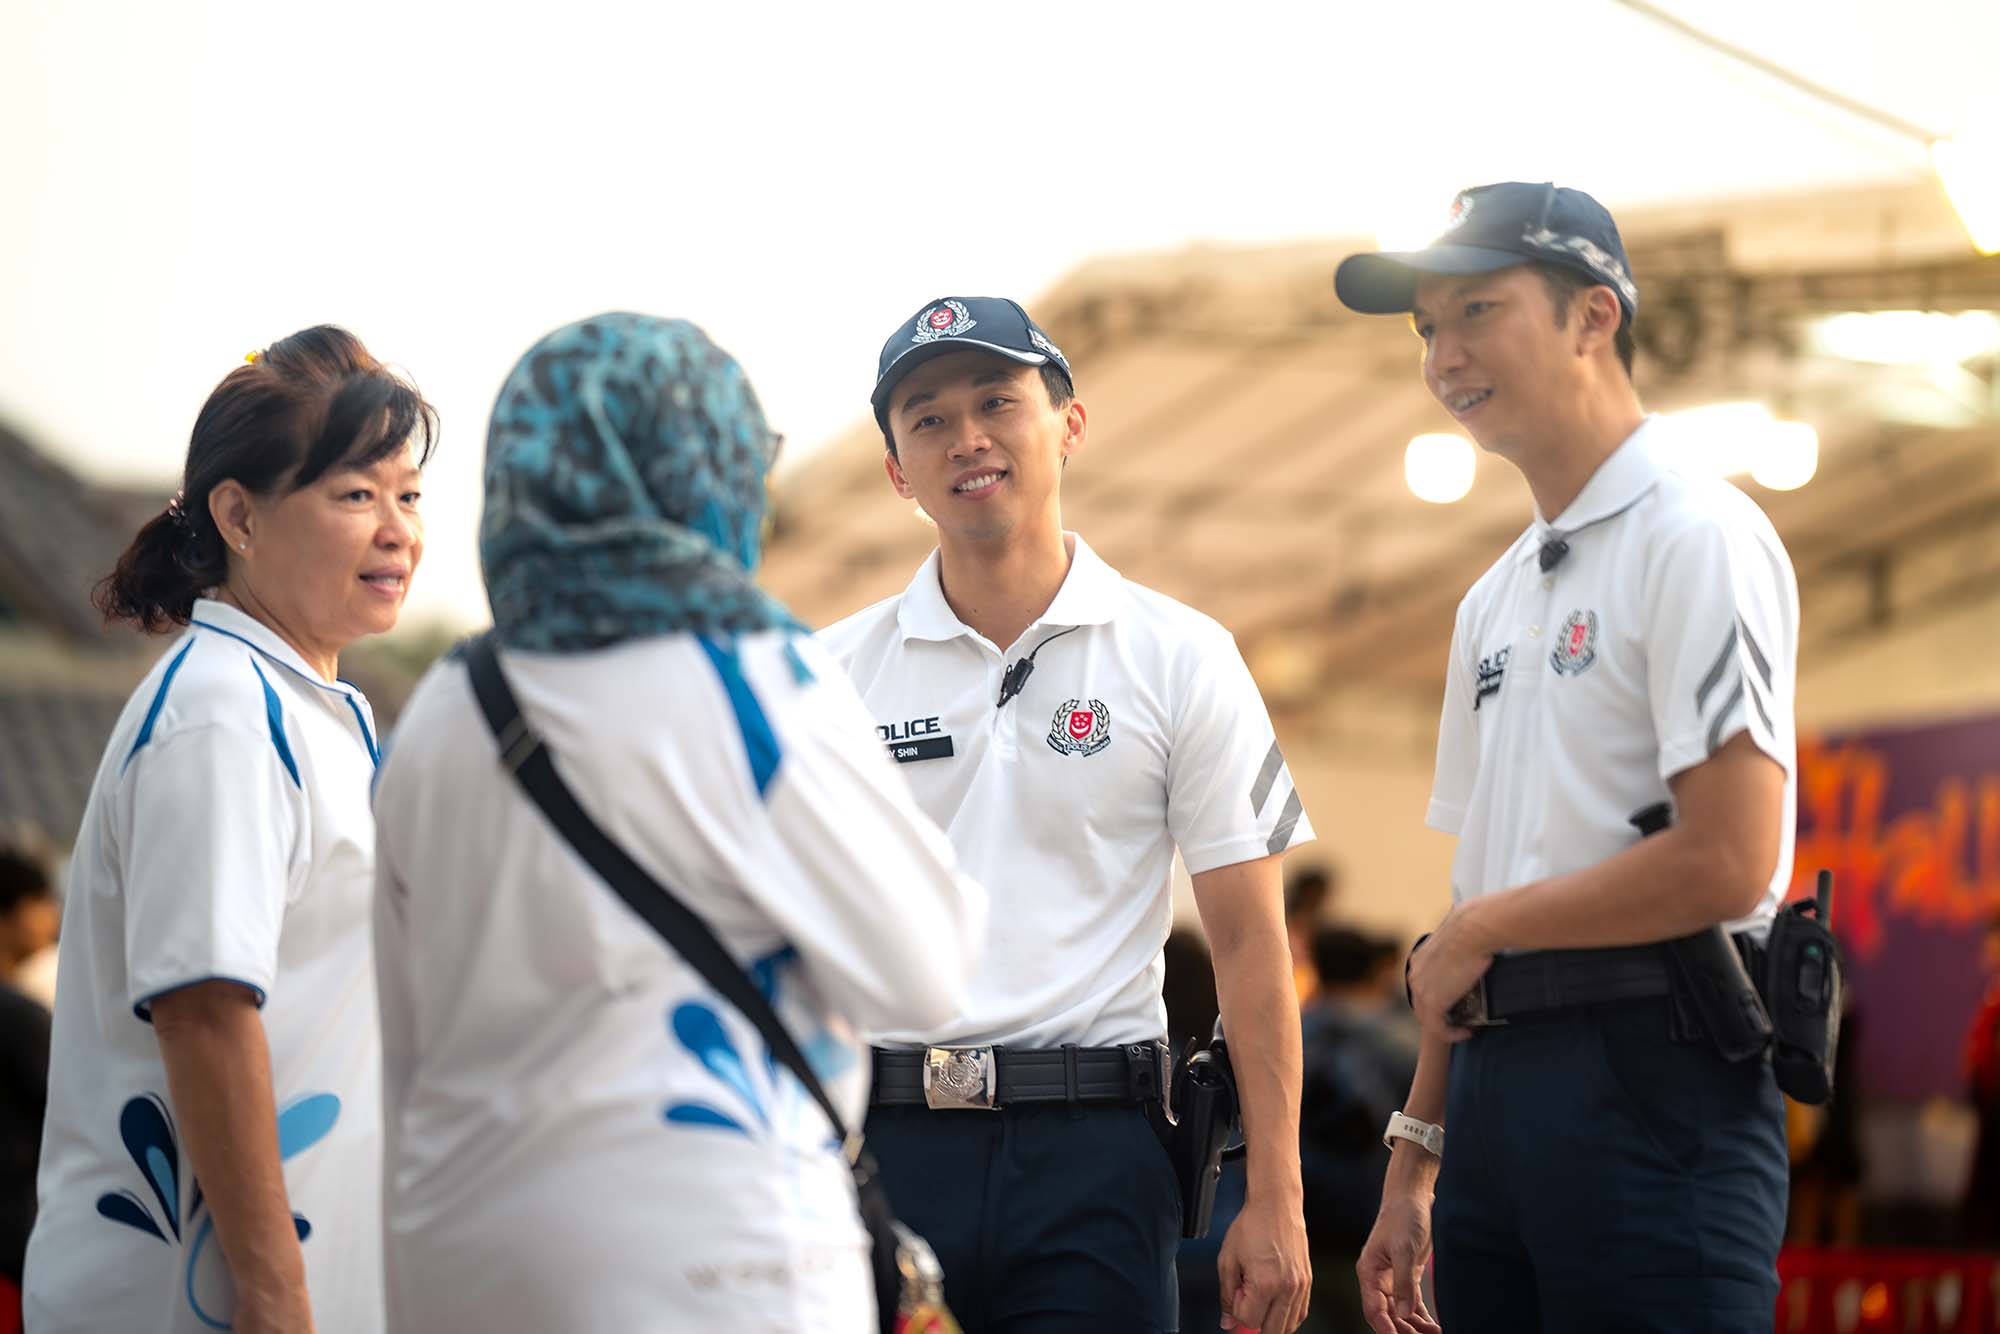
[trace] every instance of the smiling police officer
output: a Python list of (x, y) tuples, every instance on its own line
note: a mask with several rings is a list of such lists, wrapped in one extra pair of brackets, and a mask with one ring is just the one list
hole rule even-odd
[(936, 522), (938, 547), (906, 590), (822, 632), (870, 708), (922, 807), (946, 830), (963, 865), (993, 896), (989, 952), (970, 979), (966, 1010), (945, 1026), (880, 1034), (868, 1131), (897, 1211), (935, 1246), (947, 1275), (947, 1297), (969, 1334), (1175, 1330), (1179, 1190), (1154, 1128), (1166, 1069), (1162, 947), (1170, 928), (1171, 864), (1180, 849), (1212, 947), (1222, 1011), (1231, 1030), (1248, 1146), (1249, 1199), (1221, 1248), (1221, 1285), (1233, 1326), (1290, 1332), (1304, 1315), (1309, 1285), (1298, 1155), (1299, 1027), (1282, 913), (1279, 855), (1313, 837), (1262, 702), (1230, 634), (1212, 619), (1123, 578), (1061, 524), (1059, 484), (1065, 461), (1085, 444), (1086, 414), (1061, 351), (1014, 301), (959, 296), (928, 303), (884, 344), (873, 398), (891, 486)]
[(1790, 880), (1795, 801), (1793, 703), (1799, 613), (1794, 572), (1769, 519), (1733, 485), (1679, 470), (1670, 429), (1642, 412), (1630, 376), (1636, 291), (1612, 217), (1585, 193), (1509, 182), (1458, 195), (1446, 234), (1423, 252), (1351, 256), (1335, 277), (1340, 299), (1363, 313), (1408, 312), (1423, 342), (1425, 385), (1477, 442), (1519, 468), (1535, 500), (1534, 522), (1462, 600), (1452, 640), (1429, 824), (1458, 837), (1451, 912), (1411, 958), (1408, 984), (1426, 1035), (1408, 1102), (1387, 1129), (1393, 1152), (1380, 1215), (1358, 1267), (1369, 1321), (1380, 1332), (1436, 1329), (1415, 1288), (1435, 1219), (1439, 1316), (1449, 1331), (1769, 1331), (1786, 1203), (1786, 1147), (1780, 1097), (1750, 1017), (1762, 1018), (1736, 951), (1752, 957)]

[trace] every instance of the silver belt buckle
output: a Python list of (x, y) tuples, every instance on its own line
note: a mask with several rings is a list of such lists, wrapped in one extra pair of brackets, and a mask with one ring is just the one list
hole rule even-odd
[(922, 1077), (926, 1105), (933, 1110), (997, 1109), (997, 1077), (992, 1046), (959, 1048), (932, 1047), (926, 1048)]

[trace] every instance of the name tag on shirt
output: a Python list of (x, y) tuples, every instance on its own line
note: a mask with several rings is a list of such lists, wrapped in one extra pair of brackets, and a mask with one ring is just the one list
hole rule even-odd
[(952, 738), (947, 735), (908, 741), (892, 742), (887, 747), (890, 757), (900, 763), (908, 763), (950, 757), (954, 754)]
[(886, 724), (878, 724), (876, 730), (886, 744), (890, 757), (901, 764), (953, 756), (952, 737), (944, 733), (938, 715), (893, 721)]

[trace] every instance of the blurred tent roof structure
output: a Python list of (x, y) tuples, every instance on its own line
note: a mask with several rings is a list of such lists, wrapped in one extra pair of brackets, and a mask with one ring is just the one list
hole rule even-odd
[[(110, 571), (134, 531), (162, 508), (173, 484), (103, 488), (80, 478), (12, 431), (0, 425), (0, 830), (23, 822), (65, 848), (73, 841), (105, 744), (122, 707), (170, 637), (145, 637), (126, 627), (106, 625), (89, 601), (96, 582)], [(369, 644), (343, 655), (341, 673), (364, 688), (385, 726), (440, 643), (421, 635), (415, 642)]]
[(0, 826), (24, 820), (66, 844), (77, 825), (104, 743), (128, 694), (151, 660), (144, 638), (126, 630), (105, 626), (89, 602), (91, 589), (112, 566), (136, 525), (130, 495), (93, 488), (11, 431), (0, 426)]
[[(1125, 574), (1214, 614), (1234, 631), (1275, 712), (1296, 730), (1330, 736), (1359, 700), (1395, 700), (1419, 730), (1433, 728), (1454, 609), (1464, 590), (1530, 520), (1528, 491), (1505, 461), (1481, 456), (1470, 494), (1448, 506), (1419, 501), (1403, 482), (1403, 449), (1413, 435), (1455, 427), (1419, 383), (1418, 345), (1404, 320), (1355, 316), (1336, 303), (1330, 277), (1340, 257), (1374, 245), (1356, 238), (1259, 249), (1206, 249), (1092, 261), (1033, 304), (1037, 317), (1070, 356), (1090, 415), (1089, 438), (1064, 478), (1064, 520)], [(1818, 430), (1819, 472), (1800, 490), (1773, 492), (1740, 478), (1785, 536), (1801, 578), (1807, 654), (1968, 599), (2000, 596), (2000, 337), (1968, 348), (1829, 346), (1824, 320), (1861, 311), (2000, 312), (2000, 257), (1978, 258), (1937, 187), (1928, 185), (1716, 202), (1620, 217), (1642, 295), (1636, 377), (1643, 401), (1656, 412), (1751, 399)], [(810, 623), (820, 625), (903, 588), (934, 538), (882, 479), (882, 440), (870, 421), (786, 475), (764, 581)]]

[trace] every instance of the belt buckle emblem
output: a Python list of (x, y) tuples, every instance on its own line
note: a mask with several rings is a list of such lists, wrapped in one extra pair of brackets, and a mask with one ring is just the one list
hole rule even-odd
[(961, 1048), (930, 1047), (926, 1049), (922, 1076), (926, 1105), (934, 1110), (979, 1109), (993, 1110), (997, 1105), (997, 1080), (992, 1046)]

